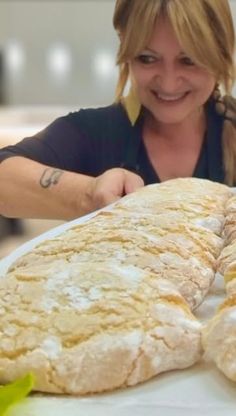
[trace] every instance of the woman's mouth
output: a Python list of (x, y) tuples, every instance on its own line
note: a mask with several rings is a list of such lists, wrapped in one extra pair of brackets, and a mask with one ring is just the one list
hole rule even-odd
[(152, 92), (155, 97), (159, 101), (163, 103), (169, 104), (173, 104), (181, 102), (189, 93), (189, 91), (177, 94), (172, 94), (174, 95), (159, 93), (155, 91), (152, 91)]

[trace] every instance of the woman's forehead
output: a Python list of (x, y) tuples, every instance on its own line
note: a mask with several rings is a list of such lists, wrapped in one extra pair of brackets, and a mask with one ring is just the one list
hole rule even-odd
[(147, 41), (147, 47), (151, 49), (162, 48), (168, 46), (180, 51), (182, 48), (172, 25), (169, 19), (165, 17), (158, 17), (152, 30), (150, 38)]

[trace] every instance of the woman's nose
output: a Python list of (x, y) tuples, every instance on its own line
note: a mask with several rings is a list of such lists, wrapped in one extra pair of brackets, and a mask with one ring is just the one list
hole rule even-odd
[(172, 65), (163, 65), (162, 70), (157, 72), (159, 73), (156, 75), (156, 80), (158, 88), (163, 92), (168, 93), (174, 93), (178, 92), (181, 87), (183, 78), (181, 73)]

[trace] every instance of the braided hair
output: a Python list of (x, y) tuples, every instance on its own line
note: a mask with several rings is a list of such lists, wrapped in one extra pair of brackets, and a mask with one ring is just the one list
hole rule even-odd
[(213, 96), (215, 103), (215, 107), (218, 114), (222, 115), (224, 119), (223, 130), (222, 142), (223, 152), (223, 158), (225, 174), (225, 183), (230, 186), (236, 185), (236, 100), (233, 96), (229, 95), (222, 95), (220, 91), (218, 84), (214, 91)]

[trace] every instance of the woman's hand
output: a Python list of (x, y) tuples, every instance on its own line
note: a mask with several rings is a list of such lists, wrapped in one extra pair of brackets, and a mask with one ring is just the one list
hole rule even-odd
[(116, 201), (125, 195), (135, 191), (139, 188), (144, 186), (143, 179), (138, 175), (122, 168), (112, 168), (101, 175), (93, 179), (90, 183), (89, 189), (87, 194), (90, 199), (92, 210), (98, 209), (108, 205)]

